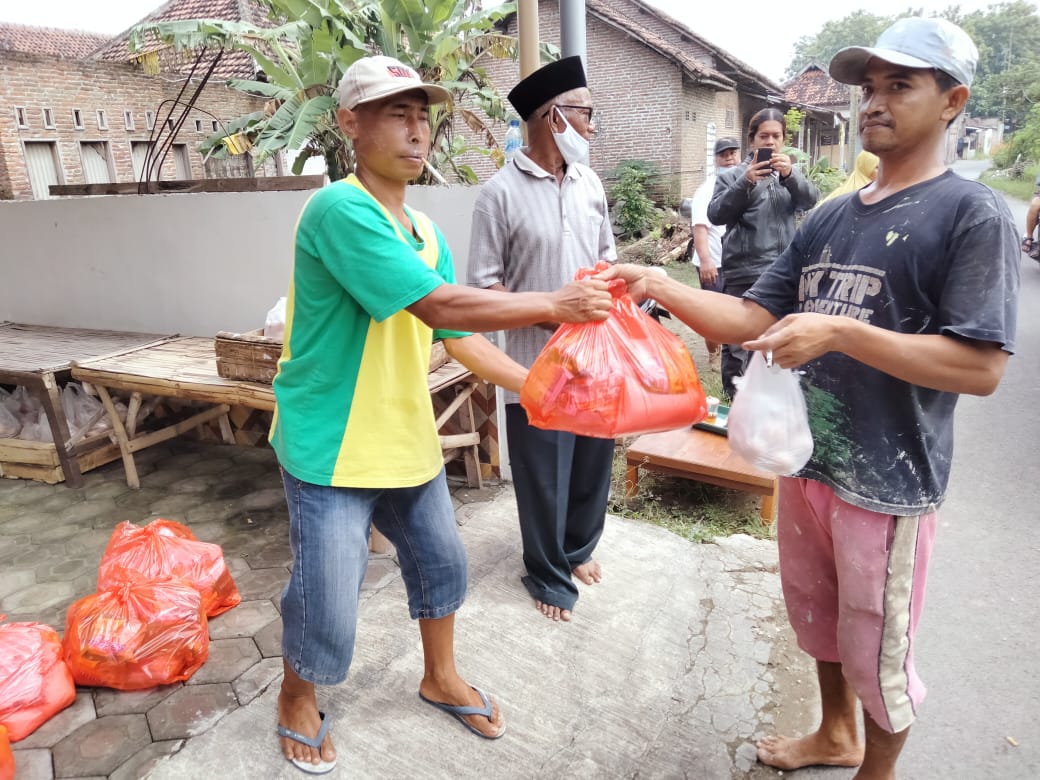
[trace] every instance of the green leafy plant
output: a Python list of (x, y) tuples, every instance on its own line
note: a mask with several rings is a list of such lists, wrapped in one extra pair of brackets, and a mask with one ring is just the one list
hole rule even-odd
[(790, 107), (785, 114), (786, 134), (785, 142), (789, 144), (796, 139), (801, 129), (807, 113), (794, 107)]
[[(231, 79), (230, 87), (269, 100), (261, 118), (242, 118), (232, 123), (247, 134), (259, 161), (284, 149), (301, 149), (292, 170), (298, 174), (309, 156), (323, 156), (331, 178), (338, 178), (353, 168), (352, 149), (339, 133), (336, 121), (336, 88), (346, 68), (368, 54), (387, 54), (416, 69), (425, 80), (438, 82), (452, 91), (454, 99), (451, 105), (431, 107), (431, 166), (464, 182), (476, 182), (475, 172), (457, 159), (469, 149), (459, 128), (463, 122), (481, 141), (478, 152), (502, 155), (493, 132), (476, 108), (493, 122), (506, 119), (503, 103), (482, 65), (490, 58), (516, 57), (517, 40), (500, 32), (496, 24), (516, 9), (513, 1), (485, 9), (475, 0), (257, 0), (277, 26), (266, 28), (240, 22), (197, 20), (150, 23), (133, 28), (130, 43), (132, 51), (151, 52), (161, 43), (183, 52), (203, 48), (247, 51), (264, 75), (261, 79)], [(202, 143), (205, 150), (217, 156), (227, 154), (223, 138), (233, 133), (224, 130)], [(551, 57), (552, 51), (543, 46), (542, 57)]]
[(621, 231), (621, 238), (639, 237), (653, 229), (660, 220), (660, 213), (647, 193), (648, 183), (656, 173), (656, 167), (647, 161), (629, 160), (620, 163), (607, 177), (616, 181), (609, 189), (609, 195), (614, 204), (614, 222)]
[(845, 173), (841, 168), (832, 167), (826, 158), (820, 158), (815, 164), (810, 167), (807, 173), (807, 177), (819, 190), (822, 198), (839, 186), (847, 178)]

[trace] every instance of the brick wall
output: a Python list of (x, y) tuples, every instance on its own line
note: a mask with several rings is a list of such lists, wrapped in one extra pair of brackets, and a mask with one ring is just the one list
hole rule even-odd
[[(162, 101), (176, 98), (183, 82), (143, 75), (137, 65), (53, 59), (18, 53), (0, 54), (0, 199), (33, 198), (24, 157), (24, 142), (39, 141), (56, 143), (62, 184), (84, 184), (80, 143), (107, 142), (115, 182), (135, 182), (131, 143), (149, 141), (146, 112), (154, 112), (159, 123), (166, 114), (167, 107), (159, 108)], [(174, 142), (186, 144), (192, 178), (205, 178), (202, 159), (195, 146), (213, 133), (214, 118), (223, 122), (262, 108), (263, 102), (221, 85), (206, 86)], [(163, 166), (163, 179), (177, 178), (172, 154)], [(24, 108), (29, 128), (18, 128), (15, 107)], [(54, 128), (44, 127), (43, 109), (50, 109)], [(105, 111), (108, 129), (99, 129), (97, 111)], [(131, 112), (134, 129), (127, 130), (123, 111)], [(79, 110), (82, 129), (75, 128), (73, 111)], [(266, 172), (274, 173), (273, 164)], [(194, 90), (187, 89), (185, 98)]]
[[(609, 189), (608, 173), (622, 160), (637, 159), (655, 163), (662, 173), (654, 195), (674, 206), (704, 180), (706, 159), (706, 125), (715, 121), (717, 135), (740, 135), (739, 129), (724, 129), (727, 109), (738, 112), (737, 92), (717, 90), (693, 83), (676, 64), (641, 42), (590, 14), (586, 21), (589, 84), (594, 97), (599, 134), (592, 144), (591, 164)], [(491, 60), (484, 66), (503, 98), (519, 79), (519, 63), (507, 60)], [(540, 2), (539, 38), (558, 46), (560, 41), (560, 17), (557, 3)], [(497, 170), (489, 158), (471, 152), (460, 159), (473, 167), (482, 182)], [(515, 15), (510, 21), (507, 34), (518, 35)], [(500, 123), (494, 129), (500, 144), (506, 128)], [(466, 134), (468, 144), (481, 145), (475, 136)], [(642, 11), (640, 21), (657, 19)]]

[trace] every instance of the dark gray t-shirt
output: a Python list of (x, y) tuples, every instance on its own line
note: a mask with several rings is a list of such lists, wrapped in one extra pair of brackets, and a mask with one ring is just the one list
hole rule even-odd
[[(854, 317), (875, 326), (904, 333), (937, 334), (996, 343), (1013, 353), (1021, 257), (1015, 227), (1006, 203), (988, 187), (947, 172), (936, 178), (913, 186), (878, 203), (864, 206), (857, 192), (825, 203), (811, 213), (786, 251), (745, 295), (779, 317), (795, 312), (819, 312)], [(828, 353), (804, 365), (804, 385), (816, 450), (799, 476), (822, 481), (849, 503), (868, 510), (901, 515), (917, 515), (941, 504), (948, 484), (953, 442), (953, 413), (958, 395), (912, 385), (838, 353)]]

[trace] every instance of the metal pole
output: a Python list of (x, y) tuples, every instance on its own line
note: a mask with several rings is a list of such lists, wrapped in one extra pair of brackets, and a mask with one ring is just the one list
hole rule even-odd
[(587, 73), (588, 67), (586, 48), (586, 35), (585, 0), (559, 0), (560, 7), (561, 41), (561, 56), (565, 57), (579, 55), (582, 59), (582, 63)]

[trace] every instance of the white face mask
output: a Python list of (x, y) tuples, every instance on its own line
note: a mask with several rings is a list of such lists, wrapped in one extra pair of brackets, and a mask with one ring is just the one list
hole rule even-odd
[(568, 165), (576, 163), (584, 163), (588, 160), (590, 145), (588, 141), (570, 125), (563, 113), (559, 108), (554, 107), (554, 111), (563, 121), (565, 125), (565, 130), (559, 133), (553, 130), (553, 135), (558, 149), (564, 160)]

